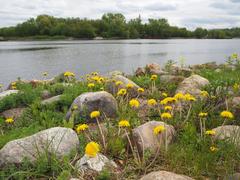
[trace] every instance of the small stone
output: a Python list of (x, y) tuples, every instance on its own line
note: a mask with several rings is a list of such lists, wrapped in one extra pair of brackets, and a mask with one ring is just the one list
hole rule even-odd
[(54, 96), (50, 98), (44, 100), (40, 103), (43, 105), (51, 104), (57, 102), (61, 100), (61, 96), (63, 95), (56, 95), (58, 96)]
[(97, 157), (89, 157), (86, 155), (83, 156), (80, 160), (76, 162), (76, 165), (75, 165), (78, 170), (81, 171), (93, 170), (99, 172), (103, 170), (105, 168), (103, 167), (108, 167), (117, 168), (117, 166), (115, 162), (111, 160), (110, 160), (105, 156), (99, 153), (95, 156)]
[(15, 120), (19, 118), (23, 113), (25, 109), (26, 108), (12, 108), (14, 109), (10, 109), (5, 111), (0, 114), (2, 116), (6, 119), (6, 118), (10, 118), (11, 117)]
[(20, 91), (18, 90), (7, 90), (0, 93), (0, 100), (6, 97), (7, 96), (11, 95), (12, 94), (16, 94)]
[(180, 175), (172, 172), (164, 171), (154, 171), (156, 172), (152, 172), (142, 177), (140, 180), (195, 180), (189, 177), (184, 175)]

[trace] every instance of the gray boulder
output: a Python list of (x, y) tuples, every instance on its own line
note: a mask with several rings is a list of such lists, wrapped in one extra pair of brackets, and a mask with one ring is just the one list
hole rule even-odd
[(102, 116), (106, 117), (113, 118), (117, 116), (117, 102), (115, 98), (109, 93), (105, 91), (101, 91), (97, 92), (90, 92), (84, 93), (77, 97), (73, 102), (66, 116), (67, 121), (71, 116), (73, 112), (73, 111), (72, 110), (74, 106), (77, 106), (78, 107), (74, 112), (75, 113), (79, 115), (80, 117), (85, 118), (89, 121), (91, 120), (89, 116), (92, 111), (100, 111)]
[(41, 154), (46, 153), (53, 153), (60, 157), (67, 155), (73, 150), (77, 149), (79, 145), (79, 140), (77, 135), (72, 129), (68, 128), (59, 127), (56, 127), (41, 131), (31, 136), (11, 141), (6, 144), (0, 151), (0, 166), (6, 164), (21, 164), (24, 160), (26, 158), (31, 162), (35, 161)]
[(174, 127), (163, 122), (157, 121), (151, 121), (144, 124), (137, 127), (138, 128), (133, 129), (133, 139), (137, 145), (139, 150), (142, 152), (148, 149), (149, 150), (154, 153), (158, 149), (160, 141), (162, 147), (165, 143), (165, 132), (162, 133), (158, 135), (155, 135), (153, 131), (156, 126), (163, 125), (165, 126), (167, 133), (167, 144), (169, 144), (171, 143), (176, 132), (175, 131)]
[(62, 95), (56, 95), (58, 96), (54, 96), (50, 98), (44, 100), (40, 103), (43, 105), (51, 104), (56, 102), (60, 101)]
[[(114, 95), (116, 95), (119, 89), (124, 88), (126, 89), (127, 84), (132, 84), (133, 86), (133, 88), (129, 89), (128, 92), (129, 96), (132, 97), (136, 97), (138, 94), (137, 89), (140, 88), (138, 85), (129, 79), (121, 75), (114, 75), (116, 76), (112, 76), (108, 82), (106, 86), (107, 91)], [(115, 83), (118, 81), (121, 81), (122, 83), (122, 84), (118, 86), (117, 87)]]
[(163, 71), (160, 66), (160, 65), (156, 63), (154, 63), (146, 65), (145, 70), (145, 72), (149, 74), (164, 75), (168, 74), (168, 72)]
[(172, 74), (177, 75), (190, 76), (192, 74), (192, 70), (190, 68), (177, 66), (178, 65), (172, 65), (170, 69), (171, 73)]
[(198, 96), (201, 94), (201, 88), (203, 88), (205, 86), (210, 84), (210, 83), (207, 79), (202, 77), (198, 75), (191, 75), (191, 76), (183, 80), (179, 85), (176, 91), (176, 93), (178, 93), (180, 92), (184, 94), (189, 93), (193, 95)]
[(172, 172), (164, 171), (154, 171), (156, 172), (152, 172), (142, 177), (140, 180), (193, 180), (193, 179), (189, 177), (184, 175), (180, 175)]
[(108, 166), (110, 167), (117, 168), (117, 166), (115, 162), (111, 160), (110, 160), (105, 156), (99, 153), (95, 156), (97, 157), (89, 157), (86, 155), (84, 155), (81, 159), (77, 161), (75, 166), (79, 171), (83, 171), (92, 170), (99, 172), (103, 170), (104, 168), (104, 167)]
[(216, 132), (216, 135), (214, 137), (219, 140), (226, 140), (232, 143), (233, 143), (239, 147), (240, 147), (240, 126), (234, 125), (223, 125), (225, 126), (220, 126), (216, 128), (212, 129)]

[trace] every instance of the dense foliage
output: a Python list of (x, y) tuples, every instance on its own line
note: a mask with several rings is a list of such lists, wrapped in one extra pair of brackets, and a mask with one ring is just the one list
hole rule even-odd
[(147, 23), (143, 23), (140, 16), (137, 18), (126, 21), (126, 18), (121, 14), (108, 13), (103, 15), (101, 19), (91, 20), (87, 19), (73, 18), (57, 18), (52, 16), (46, 15), (39, 15), (36, 19), (32, 18), (14, 27), (8, 27), (0, 29), (0, 36), (5, 37), (6, 39), (10, 38), (19, 37), (31, 37), (40, 38), (49, 37), (62, 38), (66, 37), (81, 38), (91, 39), (95, 37), (114, 38), (179, 38), (215, 38), (219, 39), (224, 38), (240, 38), (240, 28), (224, 29), (214, 29), (210, 30), (199, 28), (193, 31), (187, 30), (186, 28), (182, 28), (170, 25), (166, 19), (149, 19)]

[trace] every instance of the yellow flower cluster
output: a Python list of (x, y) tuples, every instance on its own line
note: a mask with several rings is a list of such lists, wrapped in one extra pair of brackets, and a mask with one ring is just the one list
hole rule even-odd
[(92, 118), (96, 118), (100, 116), (100, 112), (98, 111), (94, 111), (90, 113), (90, 117)]
[(185, 94), (185, 96), (184, 96), (186, 101), (196, 101), (196, 98), (190, 94)]
[(122, 96), (126, 95), (127, 91), (128, 90), (121, 88), (123, 89), (120, 89), (117, 93), (118, 96)]
[(160, 126), (156, 126), (153, 131), (155, 135), (157, 135), (166, 130), (164, 126), (162, 125), (158, 125)]
[(130, 124), (128, 120), (121, 120), (120, 122), (119, 120), (118, 126), (121, 127), (130, 127)]
[(177, 101), (177, 99), (173, 97), (168, 97), (160, 101), (161, 106), (162, 105), (166, 105), (170, 103), (173, 103)]
[(93, 142), (90, 142), (86, 145), (85, 150), (85, 154), (90, 157), (93, 158), (91, 157), (96, 157), (97, 153), (100, 151), (100, 147), (98, 143), (91, 141)]
[(174, 98), (176, 98), (178, 100), (184, 100), (185, 98), (184, 94), (180, 93), (176, 93), (178, 94), (175, 94)]
[(76, 75), (72, 72), (68, 71), (67, 70), (64, 74), (65, 77), (74, 77)]
[(165, 112), (161, 114), (161, 118), (164, 119), (171, 119), (172, 117), (173, 116), (169, 113)]
[(155, 106), (157, 103), (158, 102), (154, 99), (149, 99), (147, 102), (148, 106)]
[(222, 111), (220, 115), (220, 116), (224, 118), (233, 119), (234, 118), (233, 114), (229, 111)]
[(211, 146), (210, 149), (211, 152), (215, 152), (218, 151), (218, 148), (214, 146)]
[(213, 130), (209, 130), (205, 132), (206, 135), (210, 135), (213, 136), (217, 133)]
[(86, 124), (81, 124), (77, 126), (76, 129), (77, 133), (79, 133), (88, 129), (90, 127)]
[(197, 115), (200, 117), (207, 117), (208, 115), (208, 113), (202, 112), (201, 112)]
[(17, 83), (16, 82), (12, 82), (11, 85), (11, 89), (15, 90), (16, 88), (17, 90), (17, 85), (16, 87)]
[(129, 102), (129, 104), (131, 107), (138, 108), (140, 104), (138, 100), (136, 99), (131, 99)]
[(7, 118), (5, 121), (6, 123), (11, 124), (15, 121), (14, 120), (13, 118)]

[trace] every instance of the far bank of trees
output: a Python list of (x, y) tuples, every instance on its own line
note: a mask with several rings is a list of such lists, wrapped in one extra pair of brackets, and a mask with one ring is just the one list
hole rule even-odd
[(187, 30), (186, 28), (182, 28), (170, 25), (166, 19), (149, 19), (147, 23), (143, 23), (140, 16), (138, 18), (132, 19), (127, 22), (125, 17), (122, 14), (116, 13), (117, 14), (109, 13), (103, 15), (101, 19), (93, 20), (88, 19), (72, 18), (57, 18), (52, 16), (46, 15), (39, 15), (36, 19), (32, 18), (23, 23), (19, 24), (14, 27), (8, 27), (0, 29), (0, 36), (5, 38), (20, 37), (45, 36), (58, 36), (78, 38), (82, 38), (91, 39), (96, 37), (111, 38), (120, 38), (124, 39), (133, 38), (131, 39), (140, 38), (154, 38), (152, 39), (165, 38), (214, 38), (218, 39), (229, 38), (240, 38), (240, 28), (224, 29), (214, 29), (210, 30), (199, 28), (193, 31)]

